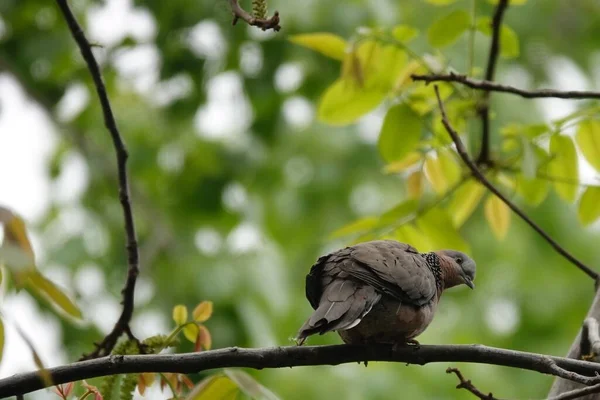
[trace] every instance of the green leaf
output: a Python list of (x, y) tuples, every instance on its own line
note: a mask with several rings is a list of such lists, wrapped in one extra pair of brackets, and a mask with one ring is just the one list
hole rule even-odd
[(484, 206), (484, 214), (494, 234), (498, 240), (503, 240), (507, 234), (510, 223), (510, 210), (506, 204), (495, 195), (490, 195), (487, 199)]
[(548, 173), (554, 180), (564, 180), (568, 182), (554, 182), (554, 187), (558, 194), (565, 200), (570, 202), (574, 201), (577, 192), (578, 172), (578, 161), (574, 143), (570, 137), (563, 135), (553, 135), (550, 141), (550, 155), (552, 158), (547, 167)]
[(587, 161), (598, 171), (600, 171), (600, 121), (594, 120), (586, 120), (580, 123), (576, 135), (576, 140), (580, 150)]
[(414, 214), (417, 210), (419, 204), (417, 200), (412, 199), (401, 203), (397, 205), (380, 216), (376, 225), (378, 227), (387, 226), (387, 225), (400, 222), (401, 220)]
[(581, 197), (579, 202), (578, 215), (580, 221), (584, 226), (596, 221), (600, 218), (600, 187), (588, 187), (584, 192)]
[(242, 392), (253, 399), (262, 400), (279, 400), (278, 396), (255, 380), (252, 376), (241, 370), (225, 369), (224, 372), (231, 380), (235, 382)]
[(454, 226), (457, 228), (461, 227), (472, 214), (479, 203), (485, 192), (485, 187), (484, 187), (476, 181), (471, 179), (466, 182), (459, 188), (458, 188), (451, 201), (448, 207), (448, 213), (452, 219)]
[(400, 160), (412, 151), (416, 149), (420, 139), (422, 131), (422, 123), (420, 118), (405, 104), (399, 104), (390, 108), (385, 117), (379, 138), (378, 145), (379, 151), (385, 161), (390, 162)]
[(379, 105), (385, 97), (385, 93), (379, 90), (363, 90), (355, 84), (347, 80), (338, 79), (325, 91), (319, 102), (317, 115), (319, 120), (325, 123), (342, 126), (352, 123)]
[(438, 48), (447, 46), (453, 43), (470, 27), (471, 21), (471, 15), (467, 12), (463, 10), (456, 10), (434, 22), (430, 27), (428, 31), (428, 40), (431, 46)]
[(421, 230), (431, 243), (434, 248), (439, 249), (444, 248), (457, 250), (469, 253), (469, 246), (465, 240), (461, 237), (459, 233), (455, 228), (449, 215), (443, 210), (439, 208), (433, 208), (417, 219), (417, 227)]
[(516, 191), (525, 201), (528, 205), (536, 206), (540, 204), (548, 195), (550, 185), (546, 180), (540, 179), (529, 179), (523, 174), (518, 174), (516, 178)]
[(326, 56), (340, 61), (344, 59), (347, 42), (339, 36), (329, 33), (310, 33), (306, 34), (292, 35), (289, 40), (294, 43), (316, 51)]
[(337, 238), (353, 234), (360, 233), (367, 231), (374, 228), (378, 221), (378, 217), (365, 217), (355, 221), (342, 227), (331, 233), (330, 238)]
[(403, 43), (407, 43), (418, 36), (419, 30), (411, 26), (402, 24), (394, 27), (392, 31), (392, 36), (397, 40)]
[(522, 147), (523, 151), (522, 166), (522, 173), (527, 179), (531, 179), (535, 177), (538, 165), (536, 156), (534, 151), (533, 144), (532, 144), (524, 138), (522, 138)]
[(431, 154), (429, 154), (426, 159), (424, 165), (424, 172), (432, 187), (437, 194), (442, 194), (446, 192), (449, 186), (444, 173), (441, 163), (440, 159)]
[(186, 397), (186, 400), (236, 400), (240, 391), (236, 383), (227, 376), (221, 375), (214, 375), (206, 378), (193, 388)]
[(421, 252), (425, 252), (437, 250), (437, 249), (428, 238), (427, 236), (422, 233), (419, 229), (412, 225), (407, 224), (402, 226), (395, 230), (393, 235), (394, 239), (401, 242), (410, 244)]
[(57, 307), (68, 315), (77, 319), (82, 319), (82, 313), (74, 302), (57, 286), (37, 271), (34, 271), (27, 274), (28, 280), (28, 288), (37, 294), (47, 299), (49, 302)]
[[(500, 55), (505, 58), (516, 58), (520, 53), (520, 48), (518, 36), (511, 28), (504, 24), (503, 23), (500, 33)], [(481, 17), (477, 19), (476, 27), (478, 31), (487, 36), (491, 36), (492, 32), (492, 19), (489, 17)]]

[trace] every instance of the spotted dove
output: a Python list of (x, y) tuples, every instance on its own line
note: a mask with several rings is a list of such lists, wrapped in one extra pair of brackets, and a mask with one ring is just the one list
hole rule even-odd
[(424, 331), (431, 322), (443, 290), (462, 284), (474, 289), (475, 262), (461, 251), (443, 250), (421, 254), (411, 245), (391, 240), (376, 240), (362, 243), (335, 251), (319, 258), (306, 277), (306, 296), (315, 311), (299, 330), (296, 340), (301, 345), (309, 335), (337, 331), (345, 343), (352, 344), (381, 343), (393, 344), (418, 343), (413, 339)]

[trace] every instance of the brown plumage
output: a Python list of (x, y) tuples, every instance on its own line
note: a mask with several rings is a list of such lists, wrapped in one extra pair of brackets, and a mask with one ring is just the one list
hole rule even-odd
[(463, 283), (472, 288), (475, 275), (475, 262), (464, 253), (452, 250), (444, 250), (428, 253), (420, 253), (410, 245), (390, 240), (379, 240), (362, 243), (341, 249), (319, 258), (306, 277), (306, 296), (315, 311), (299, 330), (296, 341), (301, 345), (309, 335), (337, 331), (346, 344), (377, 343), (407, 343), (423, 332), (431, 322), (443, 290)]

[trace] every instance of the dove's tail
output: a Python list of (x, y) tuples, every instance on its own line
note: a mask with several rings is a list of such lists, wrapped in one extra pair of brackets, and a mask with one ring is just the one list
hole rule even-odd
[(308, 336), (315, 334), (323, 334), (330, 331), (343, 330), (350, 329), (358, 325), (363, 318), (379, 300), (381, 296), (372, 286), (366, 285), (361, 282), (348, 279), (336, 279), (328, 285), (321, 297), (318, 307), (300, 329), (295, 339), (298, 345), (302, 345)]

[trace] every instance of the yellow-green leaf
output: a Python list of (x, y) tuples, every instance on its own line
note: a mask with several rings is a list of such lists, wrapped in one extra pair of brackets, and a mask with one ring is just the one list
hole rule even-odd
[(405, 104), (397, 104), (389, 109), (385, 117), (379, 138), (378, 145), (379, 151), (385, 161), (389, 162), (401, 160), (417, 147), (422, 133), (422, 123), (420, 118)]
[(588, 187), (584, 192), (581, 197), (579, 202), (578, 215), (580, 221), (584, 226), (596, 221), (600, 218), (600, 187)]
[(184, 335), (190, 342), (195, 343), (197, 339), (199, 330), (198, 326), (195, 322), (193, 323), (188, 323), (183, 327), (183, 331)]
[(594, 120), (587, 120), (580, 123), (576, 135), (576, 140), (580, 150), (587, 161), (598, 171), (600, 171), (600, 121)]
[(172, 317), (174, 321), (178, 326), (186, 323), (188, 319), (188, 311), (186, 306), (184, 305), (176, 305), (173, 309), (172, 313)]
[(472, 214), (476, 208), (485, 192), (485, 187), (484, 187), (476, 181), (472, 180), (468, 180), (459, 188), (458, 188), (449, 205), (448, 212), (452, 220), (455, 227), (457, 228), (461, 227)]
[(454, 151), (450, 150), (446, 148), (442, 148), (438, 150), (438, 156), (442, 170), (449, 187), (454, 186), (460, 180), (461, 176), (461, 169), (457, 159), (455, 155)]
[(57, 307), (68, 315), (77, 319), (82, 319), (82, 314), (80, 310), (77, 306), (60, 288), (37, 271), (27, 273), (28, 280), (27, 283), (28, 288), (37, 294), (42, 296), (52, 304)]
[(399, 173), (412, 166), (419, 162), (423, 156), (420, 152), (415, 151), (406, 155), (403, 159), (387, 164), (384, 168), (384, 173)]
[(447, 248), (462, 251), (469, 253), (469, 246), (465, 240), (460, 235), (454, 226), (450, 217), (445, 211), (439, 208), (432, 208), (417, 219), (417, 226), (424, 234), (431, 243), (432, 246), (437, 249)]
[(187, 400), (236, 400), (240, 392), (237, 384), (228, 377), (223, 375), (214, 375), (206, 378), (196, 385), (185, 398)]
[(347, 44), (344, 39), (334, 34), (320, 32), (322, 33), (312, 33), (295, 35), (291, 36), (289, 40), (294, 43), (316, 51), (328, 57), (342, 61), (345, 55), (345, 51)]
[(341, 126), (352, 123), (379, 105), (385, 97), (385, 92), (377, 89), (367, 90), (362, 89), (354, 83), (347, 80), (338, 79), (325, 91), (319, 102), (317, 115), (319, 120), (328, 124)]
[(392, 36), (397, 40), (401, 42), (406, 43), (418, 36), (419, 31), (415, 28), (407, 25), (402, 24), (394, 27), (392, 31)]
[(0, 207), (0, 222), (3, 226), (4, 239), (0, 248), (0, 264), (5, 265), (11, 272), (18, 272), (15, 277), (17, 287), (22, 287), (24, 281), (21, 277), (25, 274), (35, 270), (35, 257), (29, 240), (25, 223), (23, 220), (8, 209)]
[(528, 179), (522, 174), (518, 174), (516, 180), (516, 191), (529, 205), (536, 206), (538, 205), (546, 198), (549, 191), (549, 183), (543, 179)]
[(341, 237), (357, 233), (361, 233), (367, 231), (371, 229), (376, 225), (378, 221), (378, 217), (365, 217), (348, 224), (337, 230), (333, 232), (330, 236), (332, 239)]
[[(505, 58), (516, 58), (520, 53), (520, 49), (518, 35), (511, 28), (504, 24), (503, 23), (500, 33), (500, 55)], [(489, 17), (480, 17), (477, 21), (476, 26), (478, 31), (489, 37), (492, 33), (492, 19)]]
[(407, 188), (408, 196), (412, 199), (417, 199), (421, 197), (423, 190), (423, 174), (421, 170), (417, 170), (410, 174), (407, 178)]
[(426, 176), (435, 192), (439, 194), (445, 193), (449, 186), (442, 169), (441, 163), (440, 159), (429, 153), (426, 158), (424, 165), (424, 171)]
[(577, 183), (579, 178), (578, 171), (578, 164), (577, 155), (573, 141), (570, 137), (563, 135), (553, 135), (550, 141), (550, 156), (552, 158), (547, 167), (548, 173), (554, 180), (564, 180), (568, 182), (554, 182), (554, 187), (558, 194), (565, 200), (571, 202), (575, 200), (578, 186), (572, 183)]
[(198, 304), (195, 308), (193, 312), (193, 317), (196, 322), (203, 322), (207, 320), (211, 317), (213, 310), (213, 303), (210, 301), (203, 301)]
[(471, 15), (467, 12), (463, 10), (456, 10), (434, 22), (430, 27), (428, 31), (428, 40), (432, 47), (444, 47), (453, 43), (470, 27), (471, 21)]
[(268, 400), (280, 400), (275, 394), (255, 380), (252, 376), (241, 370), (233, 369), (225, 369), (224, 372), (230, 379), (236, 383), (243, 393), (253, 399)]
[(490, 195), (485, 202), (484, 210), (485, 216), (494, 234), (498, 240), (503, 240), (507, 234), (510, 223), (510, 210), (507, 205), (495, 195)]

